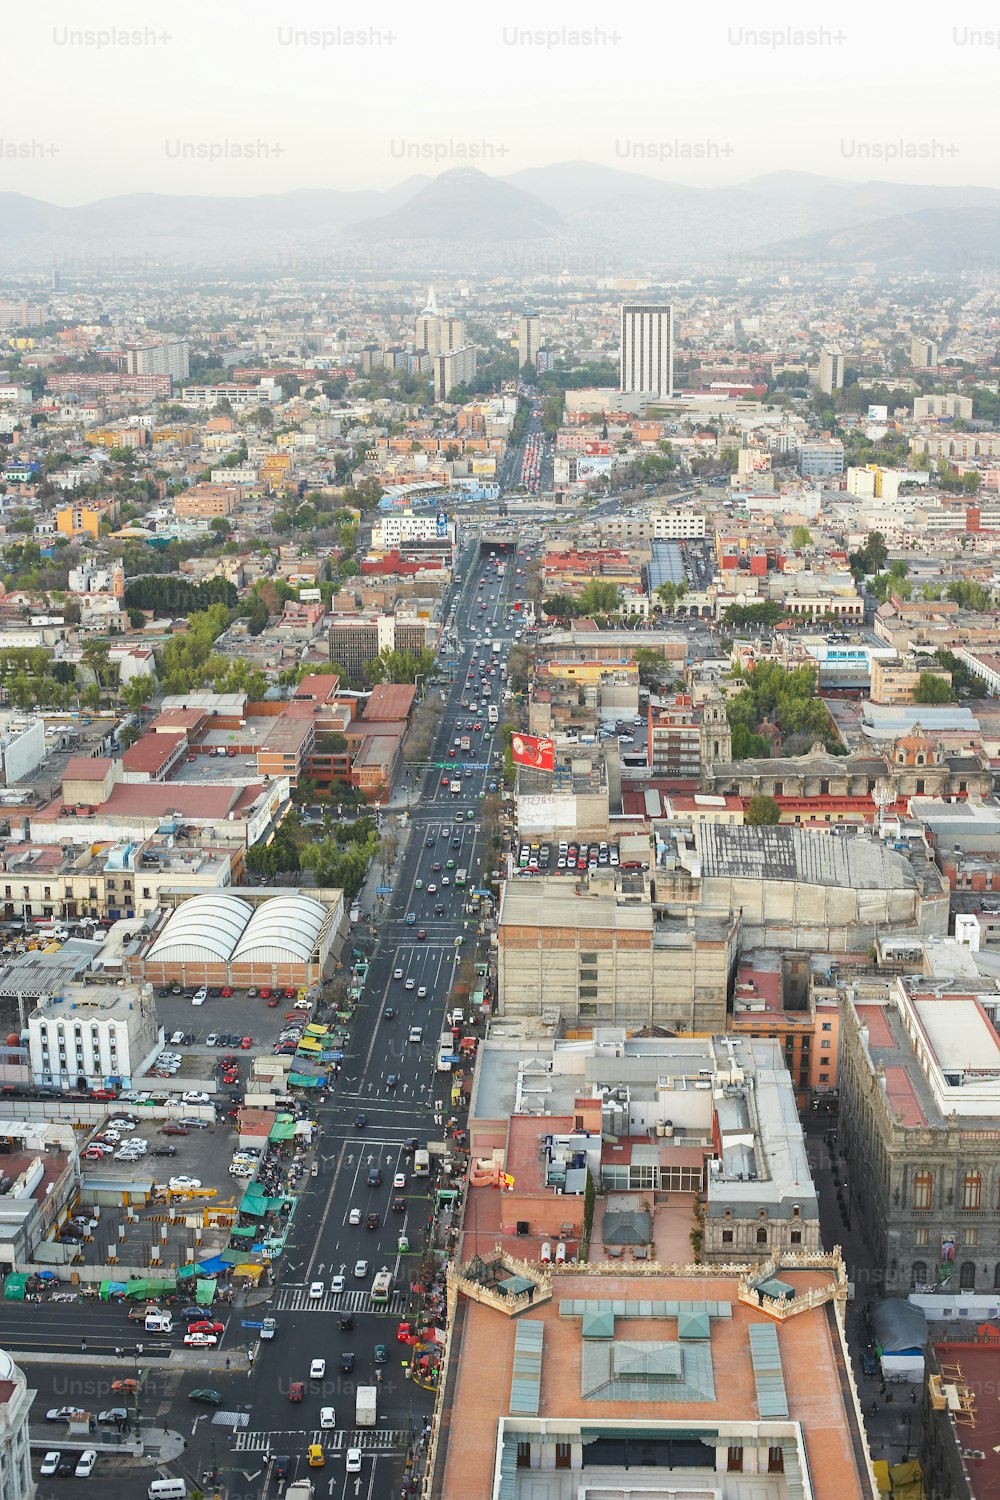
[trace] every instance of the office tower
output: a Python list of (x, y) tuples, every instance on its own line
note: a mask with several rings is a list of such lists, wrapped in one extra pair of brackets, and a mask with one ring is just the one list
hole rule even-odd
[(910, 360), (915, 369), (931, 369), (936, 368), (938, 359), (937, 343), (930, 339), (915, 335), (911, 340), (910, 349)]
[(432, 286), (429, 290), (427, 304), (415, 321), (415, 348), (418, 353), (426, 353), (434, 357), (446, 352), (461, 348), (467, 344), (464, 319), (442, 314), (438, 308)]
[(434, 360), (434, 401), (445, 401), (455, 386), (466, 383), (475, 377), (477, 366), (475, 345), (469, 345), (459, 348), (447, 350), (438, 354)]
[(636, 393), (665, 399), (673, 394), (673, 310), (671, 305), (623, 304), (621, 310), (621, 341), (620, 390), (622, 394)]
[(173, 381), (178, 382), (188, 379), (190, 374), (189, 357), (189, 345), (185, 342), (170, 342), (129, 349), (126, 353), (126, 370), (131, 375), (168, 375)]
[(827, 347), (820, 354), (818, 387), (823, 393), (830, 394), (833, 390), (842, 388), (844, 383), (844, 357), (842, 351), (833, 347)]
[(519, 318), (518, 347), (518, 366), (520, 371), (526, 364), (536, 368), (541, 335), (540, 320), (537, 316), (525, 315)]

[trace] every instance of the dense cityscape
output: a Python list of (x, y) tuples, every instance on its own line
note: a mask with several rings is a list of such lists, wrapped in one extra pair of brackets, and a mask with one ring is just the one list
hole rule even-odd
[[(126, 1500), (520, 1499), (711, 1494), (723, 1500), (985, 1500), (1000, 1480), (1000, 327), (991, 191), (844, 183), (821, 204), (803, 182), (754, 179), (721, 208), (714, 181), (680, 187), (633, 174), (635, 163), (719, 160), (720, 143), (617, 141), (631, 172), (575, 162), (500, 175), (490, 139), (398, 140), (388, 155), (438, 175), (365, 190), (238, 199), (154, 199), (67, 208), (24, 197), (0, 244), (0, 1500), (84, 1494), (102, 1480)], [(511, 22), (511, 47), (616, 46), (613, 32), (522, 31)], [(288, 26), (278, 48), (349, 45)], [(171, 132), (165, 160), (201, 160), (199, 142)]]

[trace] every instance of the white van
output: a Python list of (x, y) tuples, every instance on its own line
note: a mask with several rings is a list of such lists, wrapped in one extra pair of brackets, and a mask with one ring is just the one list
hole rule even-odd
[(172, 1315), (168, 1313), (158, 1312), (148, 1312), (145, 1318), (144, 1325), (146, 1332), (153, 1332), (170, 1334), (173, 1330)]
[(187, 1490), (184, 1480), (176, 1478), (154, 1480), (148, 1487), (148, 1494), (149, 1500), (186, 1500)]

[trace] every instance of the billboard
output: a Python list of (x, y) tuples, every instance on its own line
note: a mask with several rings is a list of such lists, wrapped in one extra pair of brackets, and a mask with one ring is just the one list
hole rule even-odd
[(471, 459), (471, 471), (473, 476), (491, 476), (495, 474), (496, 470), (496, 458), (491, 456)]
[(515, 764), (551, 771), (554, 769), (554, 741), (550, 739), (518, 734), (514, 734), (511, 741), (512, 757)]
[(613, 465), (613, 459), (610, 454), (602, 455), (583, 455), (577, 457), (577, 479), (581, 481), (609, 474)]
[(590, 440), (585, 443), (584, 448), (585, 455), (602, 456), (606, 456), (610, 454), (610, 449), (608, 441), (604, 440)]
[(888, 407), (885, 405), (879, 405), (869, 404), (867, 411), (867, 420), (871, 422), (886, 422), (888, 415)]

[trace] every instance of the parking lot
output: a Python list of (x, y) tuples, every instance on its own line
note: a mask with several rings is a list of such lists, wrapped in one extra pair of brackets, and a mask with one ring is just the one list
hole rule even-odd
[[(286, 1018), (293, 1010), (297, 1017), (310, 1021), (313, 1011), (296, 1007), (296, 995), (288, 996), (283, 990), (276, 1005), (269, 1004), (267, 999), (238, 990), (227, 996), (209, 991), (204, 1003), (196, 1006), (186, 994), (163, 994), (162, 989), (157, 993), (157, 1011), (166, 1039), (165, 1051), (179, 1055), (182, 1063), (170, 1079), (144, 1079), (143, 1086), (177, 1089), (188, 1086), (186, 1081), (213, 1079), (217, 1075), (222, 1053), (239, 1054), (241, 1080), (247, 1078), (253, 1057), (260, 1053), (270, 1054), (280, 1032), (287, 1024)], [(173, 1041), (178, 1034), (194, 1039), (190, 1041)], [(219, 1043), (219, 1038), (228, 1036), (229, 1040)], [(242, 1045), (247, 1037), (250, 1045)]]
[(595, 842), (583, 840), (563, 841), (542, 840), (536, 841), (521, 839), (516, 846), (516, 866), (521, 874), (563, 874), (575, 876), (604, 869), (616, 869), (620, 867), (620, 853), (618, 843), (605, 841)]

